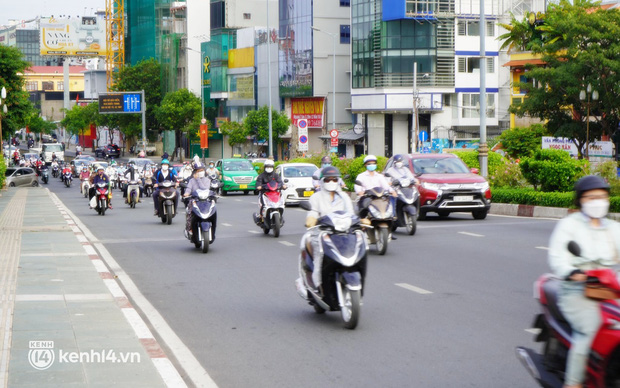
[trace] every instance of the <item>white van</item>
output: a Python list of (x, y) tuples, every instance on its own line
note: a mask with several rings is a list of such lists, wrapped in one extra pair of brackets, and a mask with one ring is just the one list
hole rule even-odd
[(56, 157), (60, 160), (64, 160), (64, 146), (60, 143), (43, 143), (41, 149), (41, 160), (47, 164), (51, 164), (52, 160), (52, 153), (55, 153)]

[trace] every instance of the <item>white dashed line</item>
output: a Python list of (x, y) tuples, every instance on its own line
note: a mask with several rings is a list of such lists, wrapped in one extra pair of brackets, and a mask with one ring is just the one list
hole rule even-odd
[(460, 234), (466, 235), (474, 237), (484, 237), (484, 235), (468, 232), (457, 232)]
[(396, 283), (395, 285), (414, 292), (421, 294), (432, 294), (433, 292), (405, 283)]
[(287, 246), (294, 246), (296, 245), (287, 241), (279, 241), (279, 243), (284, 245)]
[(528, 329), (525, 329), (525, 331), (532, 334), (537, 335), (541, 332), (541, 329), (537, 328), (532, 328)]
[(549, 250), (549, 248), (547, 247), (541, 246), (535, 247), (537, 249), (545, 250)]
[(221, 225), (229, 227), (233, 226), (232, 225), (227, 223), (222, 223)]
[(257, 231), (252, 230), (248, 230), (249, 233), (258, 234), (262, 233)]

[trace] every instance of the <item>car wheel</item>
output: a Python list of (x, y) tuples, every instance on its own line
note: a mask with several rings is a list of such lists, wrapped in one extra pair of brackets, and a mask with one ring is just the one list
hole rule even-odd
[(39, 184), (38, 181), (34, 180), (36, 181), (33, 181), (31, 185), (32, 187), (36, 187), (40, 185)]
[(16, 186), (14, 182), (10, 182), (8, 186), (11, 187), (15, 187)]
[(445, 211), (439, 211), (437, 212), (439, 216), (439, 217), (444, 218), (448, 217), (449, 216), (449, 212)]
[(421, 220), (422, 221), (426, 219), (426, 212), (424, 211), (419, 211), (418, 216), (418, 220)]
[(482, 220), (486, 218), (488, 213), (487, 210), (481, 210), (472, 212), (473, 219), (479, 220)]

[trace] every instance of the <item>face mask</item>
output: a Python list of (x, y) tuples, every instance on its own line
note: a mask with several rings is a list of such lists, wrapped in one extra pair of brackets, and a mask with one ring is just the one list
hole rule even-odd
[(322, 163), (322, 168), (328, 167), (332, 165), (328, 163), (324, 163), (323, 165)]
[(201, 178), (205, 177), (205, 171), (199, 171), (198, 173), (198, 177)]
[(336, 191), (338, 187), (338, 182), (324, 182), (323, 185), (324, 189), (331, 192)]
[(215, 165), (211, 164), (210, 163), (209, 168), (214, 168), (214, 166)]
[(608, 200), (602, 199), (596, 199), (598, 200), (593, 200), (583, 203), (581, 210), (585, 215), (591, 218), (599, 219), (605, 217), (608, 213), (609, 208), (610, 204)]
[(273, 172), (273, 167), (266, 167), (265, 170), (265, 172), (269, 173)]
[(395, 166), (400, 169), (401, 168), (403, 167), (404, 163), (402, 162), (397, 162), (396, 161)]
[(371, 165), (367, 165), (366, 168), (369, 171), (375, 171), (377, 167), (377, 165), (375, 164), (369, 164)]
[(161, 171), (167, 171), (169, 167), (168, 165), (162, 165), (161, 169), (163, 170)]

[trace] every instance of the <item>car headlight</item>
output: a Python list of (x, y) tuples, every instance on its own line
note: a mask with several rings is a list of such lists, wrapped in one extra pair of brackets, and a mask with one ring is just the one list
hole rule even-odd
[(480, 182), (478, 183), (474, 183), (473, 186), (476, 189), (482, 191), (480, 192), (484, 192), (489, 189), (490, 186), (489, 186), (488, 182)]
[(227, 176), (223, 176), (223, 180), (226, 181), (232, 181), (232, 178)]
[(426, 189), (428, 190), (439, 191), (440, 189), (440, 185), (436, 183), (422, 182), (421, 181), (421, 186)]

